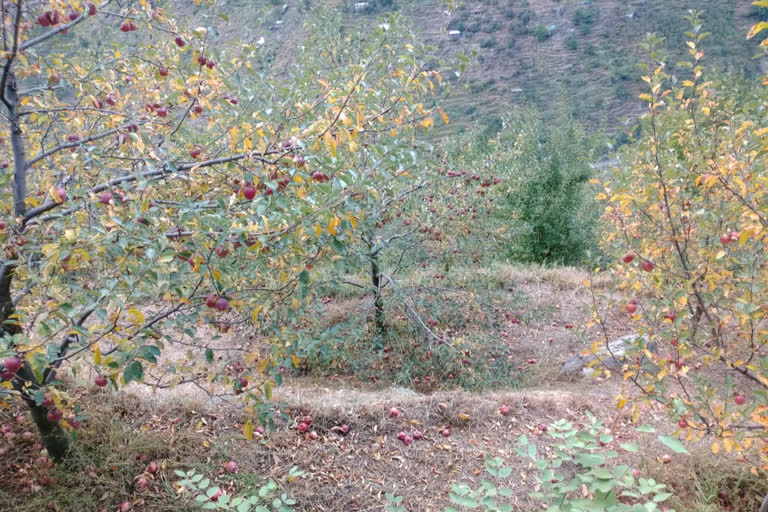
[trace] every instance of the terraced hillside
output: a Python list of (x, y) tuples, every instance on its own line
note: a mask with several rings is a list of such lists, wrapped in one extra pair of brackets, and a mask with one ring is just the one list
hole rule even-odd
[[(650, 31), (666, 37), (672, 66), (685, 56), (684, 36), (688, 23), (684, 18), (690, 8), (702, 11), (706, 30), (713, 32), (705, 48), (710, 63), (721, 69), (755, 75), (759, 72), (756, 43), (745, 38), (748, 27), (763, 15), (746, 0), (468, 0), (450, 11), (445, 0), (371, 0), (366, 9), (358, 10), (353, 0), (231, 0), (221, 5), (222, 17), (207, 21), (217, 23), (222, 38), (239, 38), (256, 41), (263, 37), (265, 52), (278, 69), (291, 65), (295, 50), (301, 46), (304, 22), (312, 7), (320, 5), (342, 10), (346, 25), (376, 23), (377, 16), (396, 9), (408, 18), (425, 42), (435, 47), (438, 56), (475, 55), (474, 63), (461, 77), (465, 88), (451, 95), (445, 105), (452, 119), (451, 130), (462, 129), (476, 122), (489, 123), (506, 107), (532, 102), (547, 114), (563, 108), (595, 127), (605, 127), (613, 134), (619, 133), (642, 108), (636, 100), (642, 86), (638, 64), (645, 59), (639, 45)], [(193, 16), (195, 7), (188, 0), (174, 0), (176, 9)], [(460, 30), (462, 36), (456, 41), (450, 41), (446, 30)]]

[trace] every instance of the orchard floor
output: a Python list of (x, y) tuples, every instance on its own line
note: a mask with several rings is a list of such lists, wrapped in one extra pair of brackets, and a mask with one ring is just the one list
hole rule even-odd
[[(0, 426), (10, 426), (13, 434), (0, 440), (0, 511), (113, 512), (123, 500), (131, 502), (131, 510), (145, 512), (200, 511), (188, 493), (178, 492), (174, 470), (195, 469), (208, 475), (230, 495), (271, 478), (296, 502), (295, 511), (385, 511), (387, 493), (402, 497), (405, 510), (417, 512), (442, 511), (449, 503), (452, 483), (466, 483), (476, 488), (484, 478), (484, 458), (501, 457), (514, 471), (503, 483), (515, 491), (510, 501), (517, 512), (542, 509), (527, 496), (535, 487), (528, 462), (514, 454), (519, 435), (526, 434), (544, 454), (552, 442), (542, 426), (561, 418), (583, 425), (588, 410), (603, 420), (617, 443), (635, 439), (642, 448), (640, 454), (621, 453), (619, 459), (649, 476), (670, 484), (677, 497), (668, 504), (679, 512), (756, 511), (768, 485), (725, 456), (714, 461), (707, 442), (689, 447), (693, 455), (676, 455), (665, 465), (660, 458), (669, 451), (651, 434), (637, 434), (626, 411), (617, 412), (614, 398), (623, 383), (616, 377), (602, 381), (562, 378), (557, 371), (562, 360), (579, 351), (594, 328), (589, 326), (591, 295), (582, 283), (587, 276), (575, 270), (521, 270), (505, 266), (482, 278), (513, 285), (527, 297), (526, 306), (540, 315), (521, 315), (525, 322), (500, 326), (505, 335), (500, 338), (520, 360), (536, 359), (536, 364), (527, 366), (519, 388), (473, 393), (458, 390), (421, 393), (409, 389), (367, 384), (348, 376), (333, 380), (314, 377), (292, 377), (274, 393), (282, 414), (294, 419), (310, 415), (317, 440), (297, 432), (294, 421), (278, 422), (276, 430), (246, 441), (241, 411), (211, 400), (199, 389), (150, 390), (136, 386), (118, 393), (75, 384), (70, 390), (89, 415), (68, 460), (55, 468), (40, 458), (37, 436), (22, 409), (0, 412)], [(662, 411), (647, 407), (642, 418), (667, 433), (673, 433)], [(402, 431), (409, 433), (420, 429), (424, 438), (406, 447), (396, 436)], [(358, 307), (361, 297), (338, 298), (330, 308)], [(613, 337), (626, 333), (627, 323), (615, 318)], [(239, 470), (232, 475), (223, 469), (226, 461), (236, 461)], [(145, 472), (152, 460), (160, 466), (155, 476)], [(287, 478), (292, 466), (304, 473), (297, 478)], [(396, 419), (388, 413), (393, 406), (401, 412)], [(499, 414), (501, 404), (509, 407), (509, 415)], [(343, 423), (350, 427), (346, 436), (338, 429)], [(149, 485), (139, 486), (142, 475)]]

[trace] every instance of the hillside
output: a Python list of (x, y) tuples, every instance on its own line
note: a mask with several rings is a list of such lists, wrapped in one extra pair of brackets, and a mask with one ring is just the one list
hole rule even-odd
[[(642, 87), (638, 65), (645, 58), (639, 45), (650, 31), (666, 37), (671, 64), (685, 57), (684, 32), (688, 29), (684, 16), (693, 8), (704, 12), (705, 29), (712, 33), (705, 46), (710, 63), (721, 69), (755, 75), (760, 69), (755, 59), (756, 43), (745, 39), (746, 32), (758, 15), (747, 0), (512, 0), (466, 1), (451, 11), (444, 0), (374, 0), (356, 10), (351, 0), (232, 0), (221, 5), (222, 16), (214, 20), (223, 39), (238, 37), (252, 42), (264, 37), (265, 54), (278, 67), (291, 66), (294, 49), (301, 45), (304, 21), (311, 7), (321, 4), (342, 10), (347, 25), (373, 23), (379, 15), (395, 9), (407, 17), (425, 43), (434, 47), (437, 57), (454, 57), (461, 54), (476, 56), (461, 78), (464, 87), (446, 100), (445, 106), (453, 121), (450, 130), (460, 130), (476, 123), (489, 123), (504, 109), (514, 105), (535, 104), (546, 114), (562, 108), (596, 128), (607, 128), (611, 135), (617, 134), (643, 107), (635, 100)], [(176, 8), (186, 15), (192, 14), (190, 2), (176, 2)], [(446, 30), (462, 31), (458, 41), (450, 41)]]

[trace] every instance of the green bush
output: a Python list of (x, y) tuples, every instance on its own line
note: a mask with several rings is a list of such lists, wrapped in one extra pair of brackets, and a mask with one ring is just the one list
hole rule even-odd
[(549, 32), (547, 28), (542, 25), (537, 25), (534, 30), (533, 34), (536, 38), (539, 41), (543, 41), (549, 37)]
[(506, 173), (513, 185), (508, 194), (506, 216), (511, 224), (512, 237), (507, 247), (507, 256), (515, 260), (527, 262), (571, 264), (581, 263), (596, 246), (595, 228), (598, 214), (588, 183), (591, 173), (592, 147), (596, 146), (586, 135), (580, 125), (571, 119), (557, 119), (552, 123), (544, 123), (536, 112), (530, 112), (506, 122), (508, 127), (502, 137), (502, 143), (511, 145), (511, 156), (503, 165), (507, 166)]

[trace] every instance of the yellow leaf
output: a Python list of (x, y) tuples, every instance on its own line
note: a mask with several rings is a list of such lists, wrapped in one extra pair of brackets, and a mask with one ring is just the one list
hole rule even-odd
[(136, 326), (143, 325), (146, 321), (144, 314), (136, 308), (130, 308), (127, 312), (131, 319), (132, 323)]
[(250, 420), (249, 420), (245, 423), (244, 428), (244, 434), (247, 440), (252, 440), (253, 438), (253, 426)]
[(627, 398), (623, 396), (619, 396), (617, 402), (617, 410), (622, 410), (626, 404), (627, 402)]
[(95, 343), (93, 347), (93, 356), (94, 364), (100, 365), (102, 362), (102, 356), (98, 343)]
[(768, 22), (763, 21), (756, 24), (752, 27), (747, 36), (747, 39), (750, 39), (756, 35), (760, 32), (766, 29), (768, 29)]
[(254, 309), (251, 316), (251, 319), (254, 324), (258, 324), (258, 319), (259, 315), (263, 308), (263, 305), (259, 305), (254, 308)]

